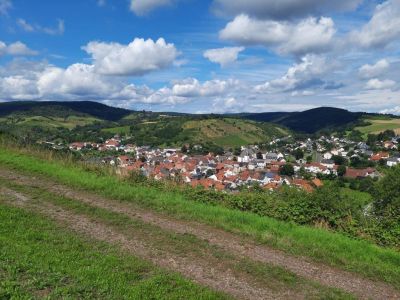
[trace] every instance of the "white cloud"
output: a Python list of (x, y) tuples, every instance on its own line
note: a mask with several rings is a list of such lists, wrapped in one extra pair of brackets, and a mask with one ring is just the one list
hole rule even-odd
[(218, 14), (233, 16), (240, 14), (245, 14), (262, 19), (286, 19), (296, 17), (303, 17), (313, 15), (318, 15), (340, 11), (350, 11), (355, 9), (363, 0), (282, 0), (245, 0), (214, 0), (213, 10)]
[(296, 89), (305, 88), (316, 85), (321, 85), (326, 84), (321, 79), (322, 76), (333, 68), (332, 64), (328, 63), (325, 57), (313, 55), (308, 55), (302, 58), (301, 62), (296, 64), (289, 68), (286, 74), (280, 78), (274, 80), (268, 81), (264, 84), (255, 86), (256, 92), (263, 93), (280, 92), (295, 91)]
[(12, 8), (12, 4), (11, 0), (0, 0), (0, 15), (7, 15), (9, 10)]
[(156, 9), (160, 7), (171, 5), (174, 1), (175, 0), (131, 0), (131, 3), (130, 8), (136, 15), (141, 16), (145, 15)]
[(32, 50), (25, 45), (25, 44), (19, 41), (16, 42), (8, 45), (7, 46), (4, 42), (0, 41), (0, 57), (1, 55), (22, 56), (29, 56), (36, 55), (39, 53), (36, 51)]
[(359, 70), (359, 74), (361, 78), (368, 79), (380, 76), (381, 75), (386, 71), (387, 71), (390, 66), (388, 60), (384, 59), (380, 60), (376, 63), (377, 64), (371, 65), (367, 64), (362, 66)]
[(179, 54), (177, 50), (173, 44), (166, 43), (162, 37), (155, 42), (150, 39), (147, 40), (135, 38), (130, 44), (124, 45), (117, 43), (91, 42), (82, 48), (92, 56), (94, 65), (96, 72), (109, 75), (142, 75), (149, 72), (165, 68), (171, 65)]
[(392, 80), (380, 80), (376, 78), (372, 79), (371, 79), (366, 83), (365, 87), (366, 89), (375, 90), (380, 90), (389, 89), (393, 88), (396, 84), (396, 82)]
[(173, 95), (177, 96), (186, 97), (206, 97), (217, 96), (222, 95), (228, 91), (233, 91), (240, 83), (236, 80), (215, 80), (207, 81), (201, 84), (197, 79), (191, 78), (183, 80), (174, 82), (171, 90)]
[(396, 0), (389, 0), (381, 4), (378, 4), (370, 21), (359, 31), (353, 31), (350, 35), (350, 40), (366, 48), (373, 47), (383, 47), (400, 38), (400, 1)]
[(223, 67), (236, 61), (240, 52), (244, 51), (245, 47), (223, 47), (225, 48), (212, 49), (206, 50), (203, 54), (205, 58), (209, 59), (211, 62), (219, 64)]
[(97, 0), (97, 5), (100, 7), (104, 7), (106, 4), (106, 0)]
[(35, 24), (31, 24), (26, 21), (25, 19), (20, 18), (18, 19), (17, 20), (17, 24), (23, 31), (28, 32), (40, 32), (51, 35), (63, 35), (65, 31), (65, 27), (64, 20), (59, 19), (58, 21), (57, 19), (57, 25), (53, 27), (47, 27)]
[(400, 106), (397, 106), (392, 108), (381, 110), (380, 113), (385, 114), (391, 114), (400, 115)]
[(336, 32), (333, 20), (329, 18), (322, 17), (318, 19), (311, 17), (303, 20), (295, 24), (285, 21), (257, 20), (245, 15), (239, 15), (232, 21), (228, 23), (224, 29), (220, 31), (220, 38), (224, 40), (228, 40), (236, 42), (243, 45), (262, 45), (273, 48), (280, 53), (287, 54), (303, 55), (309, 53), (318, 53), (331, 49), (333, 38)]

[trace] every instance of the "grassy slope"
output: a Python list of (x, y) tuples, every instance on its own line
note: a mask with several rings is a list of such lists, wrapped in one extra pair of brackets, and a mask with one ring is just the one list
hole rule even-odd
[(104, 224), (117, 232), (121, 233), (128, 237), (138, 238), (139, 237), (144, 240), (150, 240), (155, 243), (157, 248), (167, 251), (173, 255), (177, 255), (187, 257), (194, 253), (196, 258), (201, 258), (206, 260), (210, 263), (218, 264), (219, 263), (237, 272), (237, 276), (243, 276), (243, 272), (247, 273), (247, 276), (252, 276), (253, 280), (274, 290), (289, 290), (302, 293), (309, 299), (355, 299), (351, 295), (339, 290), (322, 286), (316, 283), (298, 276), (280, 267), (266, 265), (254, 262), (245, 258), (237, 258), (210, 245), (206, 242), (191, 235), (185, 234), (181, 235), (162, 230), (158, 227), (131, 218), (123, 214), (113, 212), (86, 204), (80, 202), (70, 198), (61, 197), (39, 188), (34, 189), (5, 181), (4, 185), (35, 199), (40, 199), (40, 203), (45, 202), (49, 202), (68, 211), (72, 212), (77, 215), (82, 215), (94, 222), (98, 224)]
[(5, 149), (0, 149), (0, 164), (20, 170), (43, 175), (73, 187), (94, 191), (108, 197), (125, 201), (131, 201), (143, 206), (184, 219), (200, 221), (229, 231), (249, 236), (261, 242), (296, 255), (304, 255), (321, 262), (364, 275), (371, 278), (385, 281), (400, 288), (400, 254), (393, 250), (381, 248), (367, 242), (354, 240), (339, 234), (331, 233), (321, 229), (300, 226), (282, 222), (248, 213), (189, 201), (181, 195), (174, 192), (160, 194), (157, 190), (125, 183), (112, 176), (98, 175), (85, 171), (79, 167), (55, 161), (50, 162)]
[(193, 130), (196, 136), (195, 140), (201, 142), (211, 141), (220, 146), (227, 146), (234, 147), (244, 145), (264, 142), (269, 139), (274, 135), (282, 135), (282, 130), (278, 130), (278, 126), (271, 127), (269, 131), (266, 129), (264, 130), (254, 122), (238, 119), (233, 119), (226, 118), (222, 119), (209, 119), (194, 121), (189, 121), (185, 123), (183, 127), (188, 130)]
[(359, 131), (366, 135), (369, 134), (377, 134), (386, 130), (393, 130), (398, 134), (400, 134), (400, 118), (365, 118), (365, 122), (366, 121), (372, 124), (368, 126), (358, 127), (354, 128)]
[(193, 284), (176, 274), (169, 274), (156, 268), (150, 264), (129, 255), (123, 254), (116, 249), (104, 243), (83, 240), (41, 216), (18, 209), (0, 204), (0, 299), (41, 299), (47, 297), (51, 298), (92, 299), (203, 299), (218, 299), (226, 297)]
[(11, 124), (18, 127), (22, 126), (25, 127), (41, 127), (50, 129), (55, 128), (61, 127), (69, 129), (73, 129), (77, 126), (83, 126), (92, 124), (95, 122), (100, 120), (93, 117), (87, 116), (69, 116), (65, 118), (55, 117), (31, 116), (22, 117), (20, 116), (15, 117), (11, 116), (6, 118), (0, 118), (0, 122), (3, 122), (7, 124)]

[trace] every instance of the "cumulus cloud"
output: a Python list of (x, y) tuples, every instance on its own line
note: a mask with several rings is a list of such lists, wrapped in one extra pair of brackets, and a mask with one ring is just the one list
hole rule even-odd
[(380, 80), (376, 78), (372, 79), (371, 79), (366, 83), (365, 88), (371, 90), (380, 90), (389, 89), (393, 88), (396, 84), (396, 82), (392, 80), (386, 79), (388, 80)]
[(305, 17), (311, 15), (319, 15), (327, 13), (342, 11), (350, 11), (356, 9), (362, 0), (292, 0), (249, 0), (245, 1), (241, 0), (214, 0), (213, 8), (216, 13), (222, 15), (235, 16), (241, 14), (246, 14), (261, 19), (287, 19), (295, 17)]
[(390, 66), (388, 60), (384, 59), (377, 61), (374, 65), (370, 65), (368, 64), (364, 65), (359, 69), (359, 73), (360, 77), (364, 79), (368, 79), (380, 76), (381, 75), (386, 71), (387, 71)]
[(171, 90), (173, 95), (177, 96), (186, 97), (205, 97), (218, 96), (223, 94), (236, 88), (240, 83), (236, 80), (215, 80), (207, 81), (201, 84), (197, 79), (191, 78), (187, 79), (173, 82)]
[(11, 0), (0, 0), (0, 15), (7, 15), (9, 10), (12, 8), (12, 4)]
[(171, 5), (174, 1), (175, 0), (131, 0), (131, 3), (130, 8), (136, 15), (141, 16), (145, 15), (156, 9), (160, 7)]
[(36, 55), (39, 53), (36, 51), (32, 50), (23, 43), (19, 41), (6, 45), (4, 42), (0, 41), (0, 57), (1, 55), (22, 56), (29, 56)]
[(373, 16), (367, 24), (363, 26), (361, 30), (357, 31), (353, 31), (350, 35), (350, 40), (365, 48), (373, 47), (377, 48), (386, 46), (400, 37), (400, 1), (396, 0), (389, 0), (379, 5), (375, 8)]
[(324, 57), (313, 55), (308, 55), (303, 57), (300, 63), (295, 64), (289, 68), (285, 75), (280, 78), (272, 80), (260, 85), (255, 86), (255, 90), (260, 93), (285, 92), (317, 86), (323, 86), (327, 83), (320, 78), (334, 67)]
[(225, 48), (212, 49), (206, 50), (203, 54), (205, 58), (209, 59), (211, 62), (219, 64), (223, 67), (236, 61), (238, 58), (239, 53), (245, 50), (245, 48), (243, 47), (223, 47)]
[(31, 24), (24, 19), (20, 18), (18, 19), (17, 20), (17, 24), (23, 31), (28, 32), (39, 32), (51, 35), (63, 35), (65, 31), (65, 25), (64, 20), (59, 19), (58, 21), (57, 19), (57, 25), (53, 27), (47, 27), (36, 24)]
[(174, 44), (166, 43), (162, 37), (155, 42), (150, 39), (147, 40), (135, 38), (130, 44), (124, 45), (117, 43), (91, 42), (82, 48), (92, 56), (95, 70), (101, 74), (114, 75), (131, 75), (133, 76), (145, 74), (149, 72), (165, 68), (171, 65), (179, 54)]
[(323, 17), (319, 19), (310, 17), (297, 23), (293, 23), (285, 21), (259, 20), (250, 17), (246, 15), (239, 15), (232, 21), (228, 23), (224, 29), (220, 31), (219, 35), (222, 40), (229, 40), (244, 45), (263, 45), (267, 47), (272, 47), (281, 54), (288, 54), (303, 55), (309, 53), (319, 53), (328, 50), (332, 45), (333, 39), (336, 32), (334, 23), (332, 19)]
[(381, 110), (380, 113), (385, 114), (391, 114), (400, 115), (400, 106), (397, 106), (392, 108)]

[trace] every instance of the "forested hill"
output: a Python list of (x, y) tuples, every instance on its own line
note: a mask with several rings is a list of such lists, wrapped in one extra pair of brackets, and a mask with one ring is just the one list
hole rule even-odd
[(97, 102), (89, 101), (55, 102), (57, 101), (39, 102), (29, 101), (31, 102), (12, 102), (0, 103), (0, 117), (5, 117), (12, 114), (22, 114), (26, 116), (60, 117), (65, 118), (72, 115), (77, 116), (83, 116), (85, 115), (108, 121), (117, 121), (132, 113), (132, 111), (125, 109), (108, 106)]
[(321, 130), (328, 129), (334, 129), (349, 125), (359, 120), (365, 114), (352, 112), (343, 109), (328, 107), (323, 107), (299, 112), (295, 112), (289, 113), (281, 112), (246, 114), (241, 114), (242, 118), (253, 120), (255, 121), (270, 122), (282, 125), (291, 129), (296, 132), (311, 133), (315, 133)]

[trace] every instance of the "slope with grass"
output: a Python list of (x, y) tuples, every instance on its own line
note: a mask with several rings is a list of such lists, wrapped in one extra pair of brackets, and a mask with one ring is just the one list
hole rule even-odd
[(191, 201), (180, 194), (173, 191), (160, 194), (158, 190), (150, 188), (119, 181), (117, 178), (106, 175), (98, 175), (83, 170), (79, 167), (56, 161), (49, 162), (10, 150), (3, 149), (0, 153), (0, 164), (9, 167), (34, 174), (45, 176), (75, 188), (79, 188), (94, 191), (108, 197), (130, 203), (184, 220), (197, 221), (215, 227), (238, 234), (274, 248), (278, 249), (295, 256), (305, 256), (312, 261), (348, 271), (379, 281), (386, 282), (397, 288), (400, 286), (400, 271), (398, 267), (400, 263), (400, 254), (393, 250), (380, 248), (365, 241), (357, 241), (341, 235), (332, 233), (319, 229), (299, 226), (282, 222), (248, 213)]
[(367, 117), (362, 120), (369, 124), (365, 126), (355, 127), (357, 128), (354, 129), (359, 131), (365, 135), (370, 134), (378, 134), (383, 132), (387, 130), (391, 130), (395, 131), (396, 134), (400, 135), (400, 118), (384, 117), (380, 116), (382, 117)]
[(0, 299), (7, 299), (74, 299), (139, 299), (228, 299), (224, 295), (196, 285), (174, 273), (164, 271), (151, 264), (131, 255), (127, 255), (116, 246), (84, 237), (80, 237), (51, 220), (37, 213), (9, 206), (1, 200), (8, 199), (2, 192), (0, 206)]

